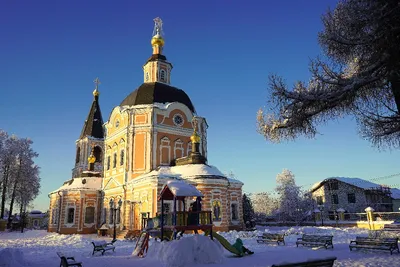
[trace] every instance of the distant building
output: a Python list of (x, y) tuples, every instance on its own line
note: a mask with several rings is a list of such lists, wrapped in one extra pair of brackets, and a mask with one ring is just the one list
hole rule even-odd
[(43, 213), (40, 211), (36, 210), (32, 210), (27, 216), (27, 228), (34, 229), (43, 229), (47, 227), (48, 221), (48, 215), (47, 213)]
[(358, 178), (332, 177), (324, 180), (313, 185), (311, 189), (313, 199), (315, 199), (318, 205), (323, 205), (324, 209), (323, 213), (333, 214), (333, 211), (341, 208), (350, 213), (357, 213), (364, 212), (365, 207), (371, 207), (378, 212), (387, 212), (398, 211), (400, 196), (400, 190), (396, 188), (390, 188)]

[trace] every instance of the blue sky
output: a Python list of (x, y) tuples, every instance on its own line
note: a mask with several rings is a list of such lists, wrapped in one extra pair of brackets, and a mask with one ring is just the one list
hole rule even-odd
[[(35, 202), (35, 208), (45, 209), (48, 204), (47, 193), (58, 188), (64, 181), (70, 178), (74, 163), (75, 145), (90, 107), (95, 78), (100, 77), (100, 102), (104, 120), (107, 120), (112, 108), (120, 103), (126, 96), (143, 82), (142, 65), (151, 54), (150, 40), (153, 28), (153, 17), (163, 18), (166, 43), (164, 53), (173, 65), (172, 84), (185, 90), (191, 98), (199, 115), (207, 118), (210, 127), (208, 132), (209, 162), (225, 172), (231, 171), (245, 183), (244, 190), (248, 192), (270, 191), (274, 189), (276, 175), (286, 167), (293, 172), (299, 185), (309, 184), (330, 176), (344, 176), (370, 179), (399, 172), (399, 151), (380, 152), (358, 136), (355, 122), (350, 118), (331, 122), (319, 129), (322, 134), (314, 140), (300, 138), (294, 142), (279, 144), (269, 144), (256, 131), (256, 111), (266, 105), (268, 73), (282, 74), (290, 85), (297, 80), (309, 80), (308, 60), (322, 53), (317, 42), (317, 34), (322, 28), (320, 17), (330, 7), (334, 7), (337, 1), (217, 1), (213, 0), (201, 1), (26, 1), (3, 1), (0, 11), (0, 128), (22, 137), (31, 137), (34, 142), (34, 148), (40, 155), (37, 162), (41, 168), (42, 193)], [(398, 176), (383, 181), (389, 185), (398, 183)]]

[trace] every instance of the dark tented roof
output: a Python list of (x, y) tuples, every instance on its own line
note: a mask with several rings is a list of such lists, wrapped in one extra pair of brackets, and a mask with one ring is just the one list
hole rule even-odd
[(85, 136), (89, 136), (97, 138), (104, 138), (103, 121), (99, 104), (98, 97), (97, 95), (94, 99), (92, 104), (87, 118), (85, 122), (82, 130), (80, 135), (80, 139), (84, 138)]

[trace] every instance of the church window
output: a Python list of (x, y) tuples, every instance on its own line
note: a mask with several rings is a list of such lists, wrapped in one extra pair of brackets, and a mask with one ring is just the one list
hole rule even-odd
[(120, 155), (120, 165), (122, 166), (124, 163), (124, 150), (121, 150)]
[(160, 165), (170, 165), (170, 160), (171, 162), (170, 155), (170, 141), (167, 137), (163, 137), (161, 140), (160, 149)]
[(149, 81), (149, 74), (150, 73), (146, 72), (145, 79), (147, 81)]
[(175, 116), (174, 114), (173, 121), (176, 126), (182, 126), (184, 121), (182, 116), (180, 114), (176, 114)]
[(233, 221), (237, 220), (239, 219), (238, 212), (238, 207), (237, 203), (232, 203), (231, 206), (231, 215), (232, 215), (231, 217)]
[(96, 159), (95, 163), (96, 162), (100, 162), (98, 163), (102, 162), (102, 151), (100, 147), (99, 146), (95, 146), (94, 149), (94, 153), (93, 153)]
[(67, 213), (67, 223), (70, 224), (74, 223), (75, 208), (68, 208)]
[(93, 207), (86, 207), (85, 214), (85, 223), (88, 224), (94, 223), (95, 208)]
[(113, 212), (116, 212), (115, 216), (116, 224), (119, 224), (120, 222), (120, 216), (121, 218), (120, 213), (120, 209), (118, 209)]
[(187, 146), (187, 156), (189, 156), (192, 150), (192, 144), (190, 141)]
[(113, 224), (114, 223), (113, 208), (110, 207), (109, 212), (109, 224)]
[(160, 72), (160, 77), (161, 81), (165, 81), (165, 78), (166, 74), (165, 70), (162, 69)]
[(221, 201), (219, 200), (214, 200), (212, 203), (213, 221), (221, 221)]
[(110, 168), (110, 156), (107, 156), (107, 170), (111, 169)]
[(174, 156), (175, 160), (176, 158), (180, 158), (184, 156), (184, 153), (183, 142), (179, 139), (175, 141), (174, 148)]
[(116, 120), (115, 125), (116, 128), (118, 128), (120, 123), (119, 120)]
[(80, 161), (80, 151), (81, 153), (80, 147), (77, 147), (76, 156), (76, 163), (79, 163)]
[(105, 224), (106, 223), (107, 213), (107, 208), (103, 208), (103, 210), (101, 216), (101, 224)]
[(117, 153), (114, 153), (113, 156), (113, 168), (116, 168), (117, 162)]

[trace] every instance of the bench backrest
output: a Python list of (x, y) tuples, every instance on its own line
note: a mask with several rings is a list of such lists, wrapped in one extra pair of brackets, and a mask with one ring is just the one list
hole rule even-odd
[(334, 263), (334, 261), (338, 258), (334, 257), (328, 257), (330, 258), (321, 259), (309, 260), (309, 261), (294, 263), (281, 264), (277, 265), (272, 265), (272, 267), (305, 267), (303, 266), (312, 267), (332, 267)]
[(263, 237), (267, 238), (276, 239), (281, 239), (285, 236), (283, 234), (271, 233), (263, 233)]
[(392, 243), (397, 244), (398, 242), (398, 238), (377, 238), (361, 237), (357, 236), (356, 239), (357, 242), (360, 243), (364, 242), (367, 243), (377, 243), (375, 244), (384, 243)]
[(97, 247), (100, 246), (104, 246), (108, 243), (106, 241), (102, 240), (100, 241), (92, 241), (92, 244)]
[(384, 227), (384, 229), (399, 229), (400, 231), (400, 224), (385, 224)]
[(332, 241), (333, 237), (334, 236), (317, 235), (313, 235), (303, 234), (302, 239), (304, 241), (311, 241), (309, 242), (316, 241)]

